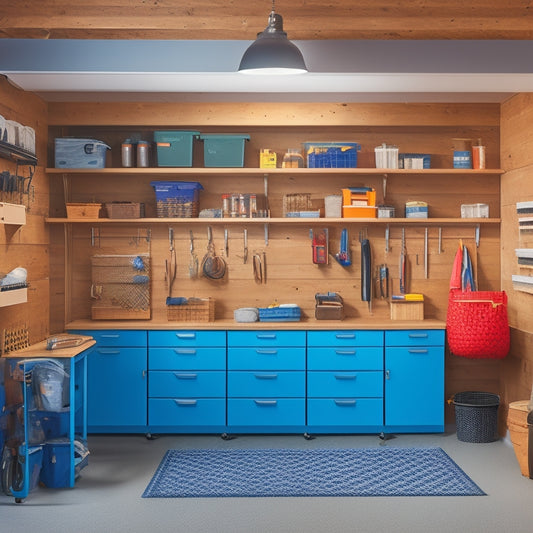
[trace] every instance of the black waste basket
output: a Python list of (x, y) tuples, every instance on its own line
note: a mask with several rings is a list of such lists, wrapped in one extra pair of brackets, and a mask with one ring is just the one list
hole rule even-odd
[(498, 410), (500, 399), (498, 395), (490, 393), (477, 391), (467, 391), (455, 394), (453, 401), (455, 408), (457, 437), (460, 441), (472, 443), (486, 443), (498, 440)]

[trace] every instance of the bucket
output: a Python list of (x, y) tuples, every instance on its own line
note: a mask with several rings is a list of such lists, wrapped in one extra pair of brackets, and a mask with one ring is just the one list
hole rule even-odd
[(529, 432), (527, 420), (528, 412), (528, 406), (529, 400), (522, 400), (510, 403), (508, 413), (507, 424), (509, 429), (510, 437), (521, 472), (523, 476), (529, 477), (528, 448), (528, 436)]
[(500, 399), (498, 395), (486, 392), (472, 391), (456, 393), (453, 400), (455, 406), (457, 437), (461, 442), (478, 443), (486, 443), (498, 440), (498, 418), (497, 416)]

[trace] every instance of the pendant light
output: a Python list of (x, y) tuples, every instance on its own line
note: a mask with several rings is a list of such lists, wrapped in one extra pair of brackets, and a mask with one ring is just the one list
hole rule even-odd
[(283, 20), (281, 15), (275, 13), (274, 0), (272, 4), (272, 10), (269, 16), (268, 25), (265, 30), (257, 35), (257, 39), (246, 50), (241, 60), (238, 71), (245, 74), (275, 75), (294, 74), (301, 74), (308, 71), (302, 55), (298, 47), (289, 41), (286, 34), (283, 30)]

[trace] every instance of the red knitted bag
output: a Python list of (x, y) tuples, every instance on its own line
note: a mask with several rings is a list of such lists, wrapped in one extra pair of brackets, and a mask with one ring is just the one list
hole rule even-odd
[(464, 291), (452, 289), (449, 294), (449, 299), (446, 323), (447, 338), (451, 354), (471, 358), (486, 358), (499, 359), (503, 358), (508, 354), (510, 346), (510, 331), (507, 312), (507, 296), (505, 291)]

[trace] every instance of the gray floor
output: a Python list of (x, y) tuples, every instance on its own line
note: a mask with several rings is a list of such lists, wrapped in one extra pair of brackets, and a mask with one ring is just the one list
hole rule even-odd
[[(533, 529), (533, 481), (521, 476), (512, 446), (507, 439), (485, 444), (471, 444), (458, 441), (454, 432), (441, 435), (400, 435), (383, 442), (375, 436), (320, 436), (308, 441), (301, 436), (242, 436), (226, 442), (217, 436), (163, 436), (150, 442), (140, 435), (114, 436), (93, 435), (89, 436), (90, 464), (83, 471), (74, 489), (60, 490), (36, 488), (22, 504), (15, 504), (13, 498), (0, 495), (0, 529), (1, 533), (60, 532), (104, 533), (111, 532), (158, 532), (210, 533), (269, 532), (406, 532), (530, 533)], [(229, 448), (272, 447), (309, 448), (344, 447), (374, 447), (383, 445), (400, 447), (417, 446), (440, 446), (488, 495), (472, 497), (249, 498), (143, 499), (142, 494), (167, 449), (174, 448)]]

